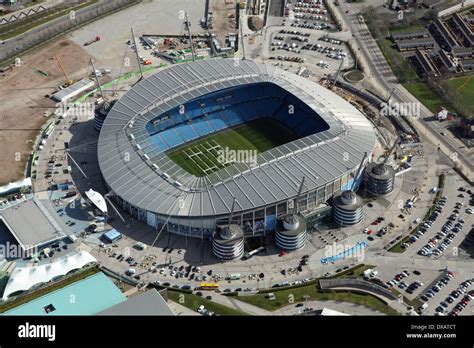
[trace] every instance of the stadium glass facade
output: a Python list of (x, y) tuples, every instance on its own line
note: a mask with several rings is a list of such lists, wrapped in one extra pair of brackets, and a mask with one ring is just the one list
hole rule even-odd
[[(313, 191), (303, 193), (296, 204), (296, 199), (289, 199), (279, 203), (259, 208), (246, 212), (234, 214), (232, 223), (242, 226), (245, 236), (254, 236), (264, 235), (275, 230), (277, 217), (291, 213), (304, 212), (310, 211), (317, 208), (331, 197), (352, 186), (353, 178), (356, 173), (356, 168), (342, 178), (336, 180), (332, 183)], [(214, 216), (194, 218), (169, 218), (166, 228), (170, 232), (177, 234), (210, 239), (218, 222), (228, 222), (228, 214), (221, 216)], [(117, 196), (117, 200), (123, 209), (133, 217), (148, 224), (149, 226), (161, 229), (165, 223), (168, 216), (161, 216), (152, 212), (146, 211), (132, 205)], [(361, 182), (362, 174), (357, 180), (356, 187)]]

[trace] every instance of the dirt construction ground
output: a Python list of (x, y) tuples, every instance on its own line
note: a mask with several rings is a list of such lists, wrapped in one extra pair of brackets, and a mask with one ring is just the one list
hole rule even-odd
[[(109, 68), (113, 71), (110, 76), (101, 78), (101, 82), (138, 69), (133, 52), (128, 47), (126, 42), (130, 37), (130, 27), (134, 27), (136, 36), (147, 33), (183, 34), (183, 20), (179, 17), (182, 11), (188, 12), (193, 32), (202, 30), (198, 24), (204, 13), (205, 2), (192, 0), (162, 0), (158, 1), (144, 0), (139, 4), (89, 24), (26, 55), (20, 65), (4, 74), (0, 73), (0, 141), (1, 146), (0, 157), (0, 185), (21, 179), (25, 169), (25, 165), (40, 127), (46, 122), (45, 112), (51, 113), (55, 111), (55, 103), (45, 96), (53, 93), (59, 85), (64, 83), (65, 79), (57, 62), (50, 59), (56, 52), (71, 80), (77, 80), (88, 76), (92, 71), (89, 64), (90, 56), (94, 59), (97, 69)], [(102, 40), (89, 46), (83, 46), (84, 42), (94, 37), (99, 34)], [(129, 67), (124, 67), (125, 52), (131, 62)], [(48, 73), (48, 77), (43, 77), (35, 70), (40, 70)]]
[(213, 16), (214, 18), (212, 24), (212, 32), (216, 34), (220, 43), (224, 44), (226, 35), (230, 32), (236, 32), (237, 29), (235, 16), (236, 12), (236, 0), (210, 0), (209, 10), (213, 12)]
[[(65, 82), (65, 78), (56, 60), (52, 59), (54, 52), (61, 61), (66, 72), (71, 72), (69, 78), (74, 79), (87, 73), (89, 68), (89, 57), (82, 48), (68, 40), (60, 40), (45, 46), (31, 54), (24, 57), (20, 64), (7, 72), (0, 75), (0, 96), (1, 100), (0, 117), (0, 141), (1, 145), (0, 158), (0, 185), (20, 179), (24, 173), (26, 161), (32, 149), (33, 143), (41, 127), (46, 122), (45, 112), (51, 113), (55, 111), (55, 102), (45, 96), (53, 93), (59, 85)], [(48, 76), (44, 77), (35, 71), (44, 71)]]

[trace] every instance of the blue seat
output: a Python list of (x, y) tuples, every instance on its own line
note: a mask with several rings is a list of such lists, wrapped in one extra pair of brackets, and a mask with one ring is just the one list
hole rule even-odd
[(228, 125), (225, 120), (224, 120), (216, 114), (213, 114), (209, 116), (208, 115), (207, 119), (214, 131), (218, 131), (223, 129), (228, 128)]
[[(152, 139), (156, 145), (156, 150), (152, 150), (158, 153), (226, 128), (264, 117), (272, 117), (292, 129), (300, 135), (304, 136), (327, 129), (328, 125), (305, 104), (299, 99), (278, 86), (270, 83), (256, 83), (237, 88), (220, 90), (188, 102), (184, 106), (184, 113), (180, 115), (180, 108), (176, 107), (154, 118), (158, 120), (163, 117), (169, 117), (169, 119), (155, 124), (151, 121), (145, 126), (147, 132), (152, 135)], [(289, 105), (293, 106), (294, 114), (289, 113)]]
[(186, 113), (180, 114), (178, 110), (175, 110), (177, 111), (172, 113), (171, 119), (174, 124), (174, 125), (178, 125), (189, 120), (188, 115), (187, 117)]
[(210, 125), (206, 120), (200, 119), (198, 120), (194, 120), (192, 124), (193, 127), (197, 133), (201, 136), (203, 136), (212, 133), (212, 129)]
[(226, 120), (228, 125), (230, 126), (234, 126), (243, 122), (243, 121), (239, 116), (239, 115), (236, 110), (232, 109), (226, 109), (221, 112), (222, 116), (223, 115)]
[(152, 136), (152, 138), (157, 147), (160, 151), (165, 151), (169, 149), (169, 146), (164, 142), (163, 141), (159, 134), (156, 134)]
[(179, 145), (183, 142), (182, 140), (176, 133), (173, 129), (169, 129), (161, 132), (159, 134), (166, 144), (171, 148), (175, 147)]
[(184, 124), (180, 125), (175, 128), (176, 132), (180, 135), (182, 139), (186, 142), (196, 139), (196, 138), (200, 136), (195, 132), (193, 127), (189, 124)]

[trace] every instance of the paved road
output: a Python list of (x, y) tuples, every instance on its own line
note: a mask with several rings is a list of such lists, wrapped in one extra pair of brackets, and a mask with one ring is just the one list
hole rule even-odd
[[(391, 91), (394, 90), (392, 100), (398, 102), (403, 102), (418, 103), (418, 100), (405, 89), (402, 85), (397, 83), (397, 80), (379, 48), (376, 42), (371, 35), (365, 23), (359, 22), (358, 16), (353, 10), (353, 6), (342, 1), (339, 6), (335, 6), (330, 0), (329, 5), (343, 23), (343, 28), (347, 29), (355, 35), (352, 41), (355, 51), (360, 53), (359, 56), (362, 65), (368, 76), (367, 80), (384, 97), (388, 97)], [(473, 151), (466, 150), (459, 142), (449, 135), (445, 136), (441, 136), (429, 120), (432, 118), (433, 113), (427, 109), (424, 105), (421, 105), (419, 118), (415, 115), (407, 115), (413, 125), (421, 135), (422, 134), (435, 144), (439, 145), (441, 150), (454, 161), (470, 180), (474, 180), (474, 174)]]
[(15, 55), (15, 54), (46, 41), (57, 35), (58, 35), (79, 24), (90, 20), (100, 14), (105, 14), (109, 13), (122, 4), (128, 2), (128, 0), (119, 0), (114, 2), (110, 2), (105, 0), (101, 0), (96, 3), (76, 11), (73, 16), (67, 14), (26, 32), (13, 38), (6, 40), (4, 44), (0, 46), (0, 61), (4, 60)]
[(269, 0), (268, 7), (269, 5), (268, 15), (271, 16), (283, 16), (284, 4), (285, 0)]
[(339, 302), (330, 300), (328, 301), (310, 301), (306, 302), (303, 306), (298, 307), (294, 304), (284, 307), (276, 311), (280, 315), (296, 315), (301, 314), (305, 307), (307, 308), (311, 308), (314, 310), (320, 310), (326, 308), (350, 315), (360, 315), (364, 316), (371, 315), (385, 315), (382, 313), (368, 308), (363, 306), (347, 302)]

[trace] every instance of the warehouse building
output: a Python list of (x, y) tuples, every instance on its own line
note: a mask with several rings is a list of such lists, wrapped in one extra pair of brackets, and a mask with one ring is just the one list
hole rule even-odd
[(72, 98), (93, 87), (96, 84), (92, 81), (87, 79), (83, 79), (55, 93), (52, 97), (53, 100), (59, 102), (64, 102), (69, 100)]

